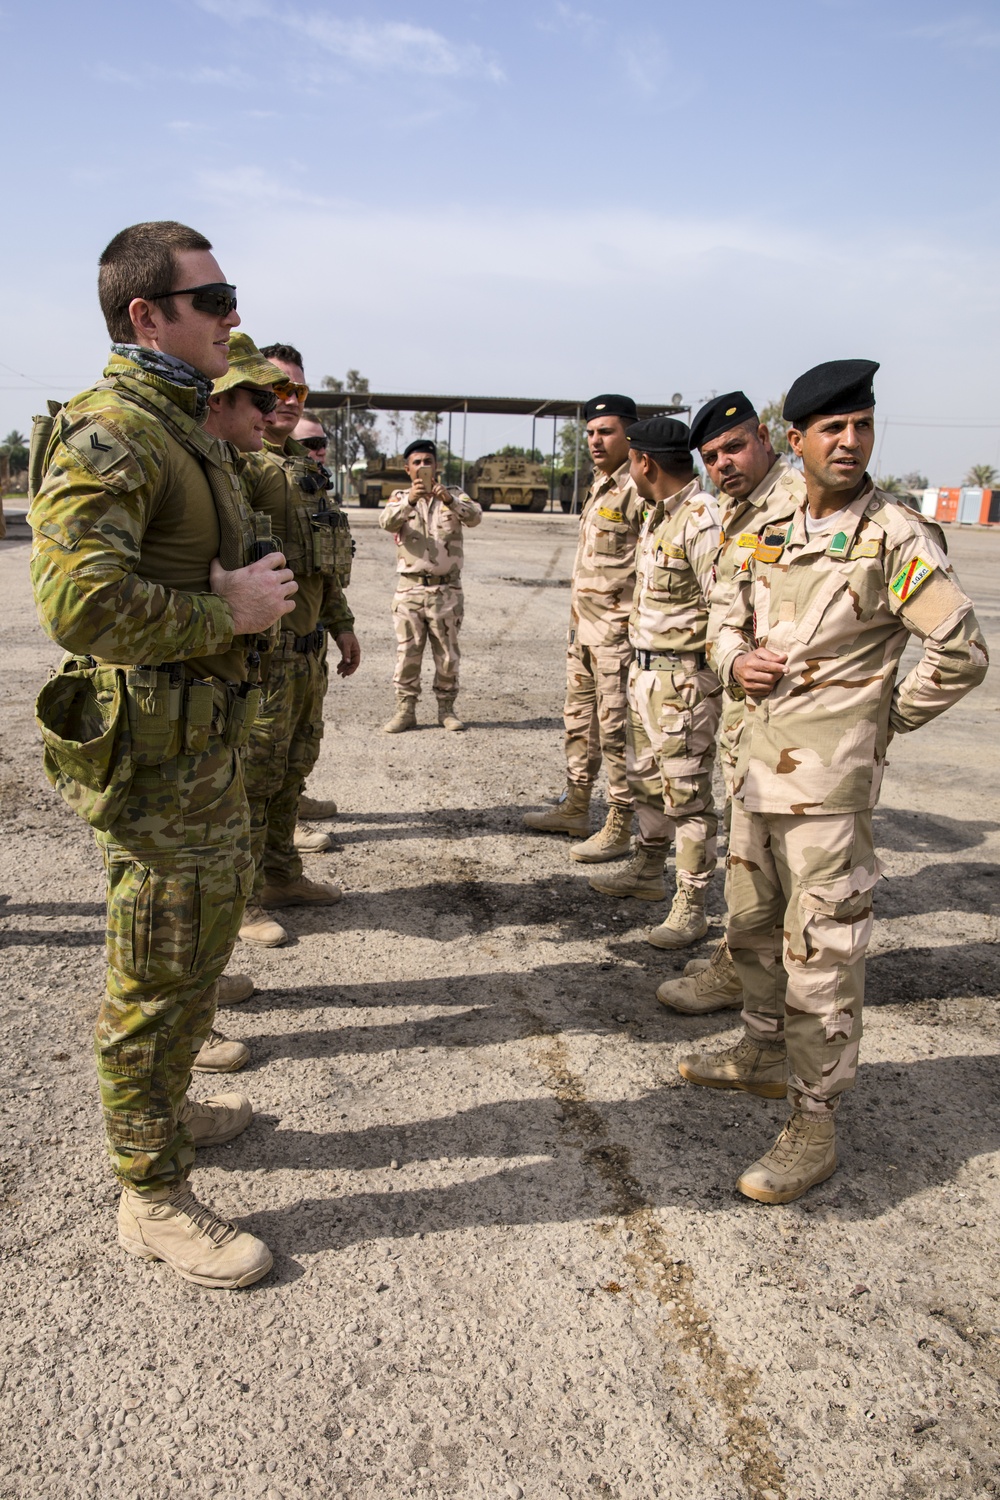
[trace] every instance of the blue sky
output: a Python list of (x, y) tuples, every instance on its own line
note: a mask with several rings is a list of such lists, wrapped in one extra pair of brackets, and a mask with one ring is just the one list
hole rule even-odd
[[(178, 217), (207, 233), (239, 294), (245, 329), (261, 342), (284, 338), (301, 345), (312, 380), (358, 365), (379, 389), (577, 397), (611, 389), (653, 401), (679, 390), (690, 403), (738, 385), (763, 402), (815, 361), (842, 356), (876, 357), (882, 471), (921, 468), (936, 483), (957, 483), (972, 462), (1000, 462), (1000, 417), (996, 357), (1000, 295), (996, 136), (1000, 8), (871, 0), (690, 4), (419, 0), (96, 0), (93, 4), (0, 2), (0, 35), (9, 154), (0, 348), (0, 432), (26, 425), (45, 394), (66, 395), (98, 375), (107, 343), (94, 292), (97, 255), (117, 228), (143, 218)], [(528, 440), (530, 423), (494, 420), (471, 431), (470, 447)]]

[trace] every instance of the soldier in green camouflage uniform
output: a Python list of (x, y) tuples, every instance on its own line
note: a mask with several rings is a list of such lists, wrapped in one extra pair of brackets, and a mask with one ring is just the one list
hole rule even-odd
[[(627, 682), (633, 653), (628, 638), (628, 622), (635, 582), (635, 558), (642, 507), (631, 474), (626, 428), (638, 415), (632, 398), (607, 393), (592, 399), (584, 408), (588, 444), (596, 471), (582, 512), (571, 586), (571, 610), (566, 664), (567, 684), (564, 708), (566, 788), (553, 809), (523, 815), (524, 826), (533, 831), (563, 832), (585, 841), (570, 850), (573, 859), (588, 863), (614, 860), (629, 851), (633, 816), (633, 796), (626, 769)], [(608, 811), (604, 825), (590, 838), (590, 801), (603, 759), (608, 777)]]
[[(874, 440), (873, 362), (837, 361), (813, 369), (793, 384), (784, 405), (793, 449), (803, 457), (807, 493), (788, 525), (766, 530), (741, 571), (738, 593), (717, 640), (716, 659), (722, 680), (747, 697), (735, 784), (728, 882), (728, 943), (743, 986), (745, 1035), (735, 1048), (685, 1057), (679, 1071), (692, 1083), (789, 1098), (793, 1113), (774, 1146), (739, 1178), (742, 1193), (765, 1203), (789, 1202), (836, 1170), (834, 1113), (842, 1093), (854, 1084), (861, 1036), (865, 954), (872, 926), (872, 891), (880, 873), (870, 829), (891, 736), (916, 729), (955, 703), (985, 676), (988, 653), (971, 605), (923, 519), (874, 487), (865, 470)], [(787, 981), (785, 1004), (778, 1006), (770, 967), (780, 934)], [(923, 645), (922, 658), (898, 685), (899, 658), (912, 636)]]
[(438, 724), (448, 730), (461, 731), (465, 726), (454, 711), (459, 685), (459, 633), (464, 617), (464, 595), (460, 581), (464, 552), (463, 527), (476, 527), (482, 520), (482, 508), (458, 489), (439, 483), (436, 445), (428, 439), (418, 439), (408, 445), (402, 457), (413, 484), (408, 490), (395, 490), (379, 517), (379, 527), (392, 535), (397, 546), (397, 581), (392, 607), (397, 646), (395, 673), (396, 712), (383, 728), (386, 733), (404, 732), (416, 727), (416, 703), (419, 695), (422, 657), (428, 638), (434, 661), (433, 689), (438, 703)]
[[(714, 644), (735, 597), (739, 573), (765, 526), (788, 522), (804, 492), (804, 479), (783, 456), (775, 455), (768, 430), (743, 392), (734, 390), (707, 402), (697, 413), (691, 428), (692, 447), (699, 450), (709, 477), (720, 491), (721, 530), (708, 622), (707, 653), (710, 666), (715, 667)], [(743, 989), (723, 937), (708, 960), (691, 960), (681, 977), (665, 980), (656, 991), (660, 1003), (686, 1014), (702, 1014), (722, 1009), (740, 1009)], [(719, 737), (721, 766), (727, 794), (726, 823), (731, 815), (731, 797), (745, 702), (724, 686)], [(784, 993), (784, 973), (778, 951), (770, 967), (781, 998)]]
[[(225, 368), (228, 332), (237, 321), (234, 299), (203, 236), (170, 222), (134, 226), (114, 238), (102, 257), (99, 291), (115, 348), (102, 382), (38, 424), (30, 520), (34, 535), (32, 577), (41, 623), (74, 657), (38, 697), (48, 771), (67, 799), (95, 825), (108, 876), (107, 987), (97, 1020), (96, 1053), (109, 1153), (123, 1187), (119, 1211), (119, 1243), (136, 1256), (167, 1260), (180, 1274), (205, 1285), (233, 1287), (259, 1279), (272, 1264), (267, 1247), (196, 1201), (185, 1186), (196, 1146), (230, 1138), (244, 1128), (252, 1112), (240, 1095), (196, 1105), (185, 1098), (193, 1059), (212, 1028), (216, 986), (233, 946), (252, 876), (247, 806), (238, 753), (256, 706), (256, 636), (290, 608), (294, 583), (279, 554), (254, 563), (255, 528), (241, 497), (231, 451), (202, 431), (211, 378)], [(74, 688), (72, 704), (58, 696), (65, 682)]]
[(601, 893), (660, 901), (666, 894), (662, 872), (670, 843), (675, 845), (676, 887), (672, 907), (665, 921), (647, 935), (650, 942), (665, 949), (686, 946), (706, 933), (705, 893), (716, 866), (716, 817), (711, 786), (720, 704), (720, 683), (707, 664), (705, 649), (709, 600), (718, 545), (719, 519), (714, 499), (701, 489), (691, 458), (687, 425), (661, 416), (628, 427), (632, 479), (646, 508), (636, 556), (636, 584), (628, 632), (633, 654), (628, 683), (627, 773), (637, 809), (639, 837), (633, 858), (616, 872), (592, 876), (590, 885)]
[(253, 509), (266, 514), (299, 586), (294, 611), (283, 622), (279, 641), (270, 656), (264, 698), (247, 747), (245, 774), (251, 809), (252, 850), (256, 868), (254, 890), (239, 933), (244, 941), (270, 947), (287, 940), (286, 930), (267, 911), (276, 906), (333, 904), (342, 898), (338, 885), (306, 878), (295, 836), (299, 801), (305, 781), (319, 755), (323, 730), (323, 707), (327, 688), (326, 637), (328, 628), (340, 651), (339, 676), (352, 676), (360, 662), (360, 649), (340, 579), (349, 578), (350, 540), (346, 517), (327, 504), (328, 474), (290, 434), (299, 421), (307, 390), (299, 351), (289, 345), (267, 345), (261, 352), (286, 375), (288, 383), (277, 389), (277, 406), (268, 416), (262, 454), (249, 456), (243, 488)]

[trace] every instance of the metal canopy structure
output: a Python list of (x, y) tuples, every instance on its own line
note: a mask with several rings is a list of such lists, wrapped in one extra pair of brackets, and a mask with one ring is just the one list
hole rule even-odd
[[(308, 409), (338, 409), (419, 412), (443, 415), (455, 413), (524, 415), (535, 417), (577, 418), (586, 401), (533, 398), (489, 397), (384, 393), (338, 392), (322, 390), (310, 390), (306, 403)], [(665, 402), (659, 403), (636, 403), (639, 417), (690, 413), (691, 407)]]
[[(448, 448), (451, 452), (452, 417), (459, 414), (462, 418), (461, 453), (461, 483), (464, 488), (466, 469), (466, 432), (468, 414), (529, 415), (532, 419), (532, 449), (535, 449), (535, 425), (539, 418), (553, 419), (552, 466), (549, 499), (550, 509), (554, 504), (555, 487), (556, 437), (559, 418), (581, 420), (585, 401), (533, 398), (493, 397), (337, 391), (321, 389), (310, 391), (305, 404), (307, 411), (344, 411), (349, 424), (352, 411), (416, 412), (432, 414), (435, 418), (435, 437), (441, 418), (447, 417)], [(690, 420), (691, 407), (673, 402), (636, 403), (639, 420), (656, 415), (686, 414)], [(572, 512), (577, 513), (580, 501), (580, 438), (578, 426), (574, 454)], [(348, 476), (345, 471), (345, 489)]]

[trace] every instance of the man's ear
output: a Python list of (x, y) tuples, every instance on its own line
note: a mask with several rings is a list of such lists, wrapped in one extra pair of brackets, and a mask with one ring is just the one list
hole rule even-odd
[(155, 304), (143, 298), (135, 298), (130, 301), (128, 311), (137, 342), (154, 343), (158, 336), (160, 313)]

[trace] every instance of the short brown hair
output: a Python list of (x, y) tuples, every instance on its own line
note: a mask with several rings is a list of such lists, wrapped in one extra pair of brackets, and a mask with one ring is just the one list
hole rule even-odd
[[(134, 342), (134, 332), (129, 313), (129, 303), (136, 297), (151, 297), (171, 290), (176, 274), (175, 252), (182, 250), (206, 251), (212, 249), (211, 243), (200, 233), (176, 221), (152, 221), (132, 225), (119, 232), (106, 247), (99, 260), (99, 299), (110, 337), (116, 343)], [(177, 314), (172, 299), (159, 297), (160, 305), (168, 321), (175, 321)]]

